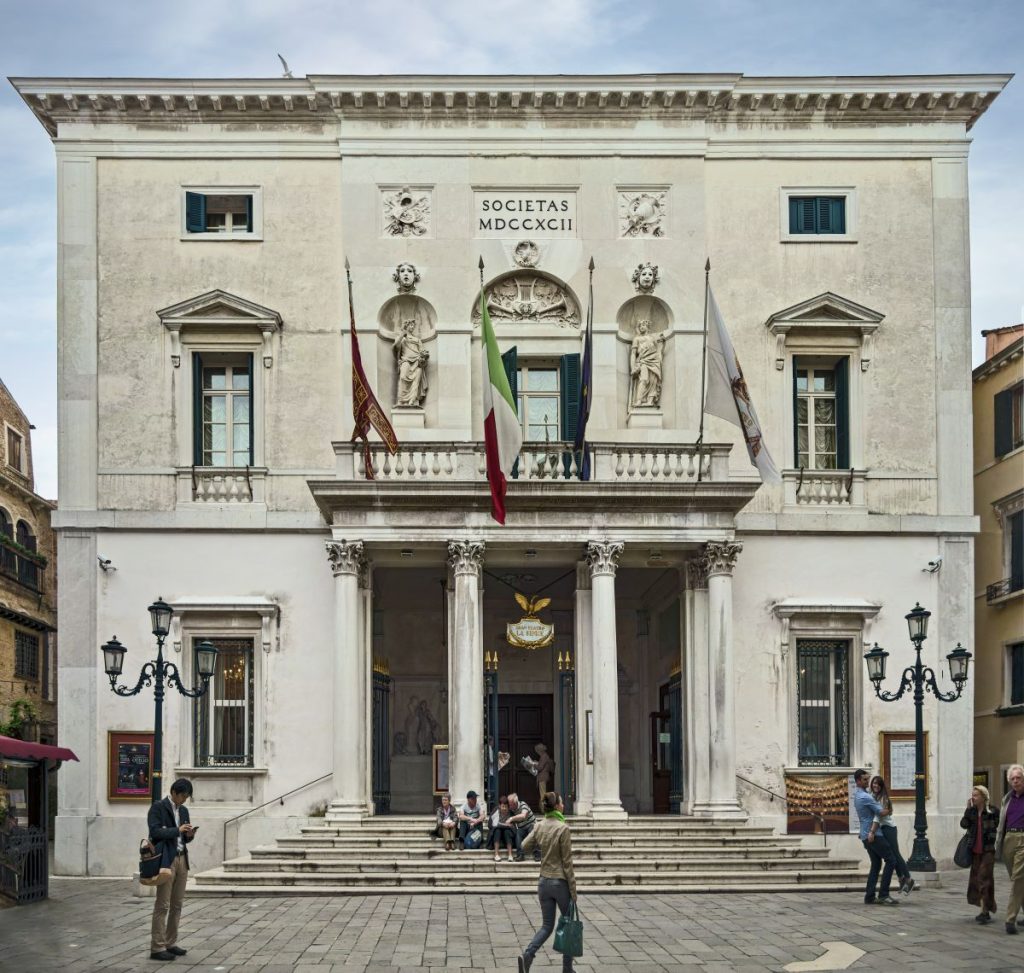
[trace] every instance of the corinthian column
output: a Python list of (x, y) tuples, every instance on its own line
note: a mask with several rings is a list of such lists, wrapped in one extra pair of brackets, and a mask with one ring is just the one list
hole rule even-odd
[(327, 541), (327, 554), (335, 581), (335, 645), (333, 655), (333, 769), (334, 796), (327, 813), (329, 819), (358, 819), (368, 813), (365, 790), (366, 716), (366, 703), (363, 654), (364, 646), (360, 621), (359, 577), (364, 561), (363, 542)]
[(711, 741), (707, 731), (711, 724), (709, 709), (711, 690), (708, 635), (708, 585), (706, 564), (702, 555), (689, 560), (686, 564), (685, 618), (684, 634), (685, 642), (684, 671), (686, 675), (686, 722), (683, 733), (688, 759), (685, 777), (686, 801), (693, 815), (710, 815), (710, 767)]
[(591, 629), (594, 742), (593, 800), (591, 814), (593, 818), (612, 819), (627, 817), (620, 799), (619, 765), (618, 675), (617, 656), (615, 579), (617, 562), (624, 545), (620, 541), (588, 542), (585, 556), (591, 571), (592, 602), (592, 618)]
[(454, 800), (460, 802), (471, 789), (483, 794), (484, 776), (483, 748), (484, 744), (483, 707), (484, 689), (479, 587), (484, 550), (483, 541), (466, 540), (448, 542), (448, 558), (454, 577), (454, 584), (450, 674), (453, 681), (449, 691), (450, 720), (449, 751), (449, 788)]
[(746, 817), (745, 812), (738, 803), (736, 773), (735, 693), (735, 666), (733, 646), (732, 605), (732, 571), (743, 545), (733, 542), (710, 542), (705, 546), (703, 558), (708, 580), (708, 639), (710, 658), (709, 713), (711, 733), (710, 750), (710, 797), (707, 810), (716, 817)]

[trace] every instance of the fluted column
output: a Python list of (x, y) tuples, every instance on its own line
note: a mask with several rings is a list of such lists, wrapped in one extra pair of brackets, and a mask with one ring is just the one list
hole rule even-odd
[(703, 559), (708, 579), (708, 640), (710, 655), (709, 713), (711, 733), (709, 810), (715, 817), (746, 817), (737, 797), (735, 710), (735, 664), (733, 646), (732, 571), (743, 544), (732, 542), (709, 542), (705, 547)]
[(365, 790), (365, 767), (366, 733), (364, 685), (364, 646), (359, 597), (359, 576), (364, 563), (364, 549), (363, 542), (327, 541), (327, 555), (335, 580), (335, 643), (333, 655), (333, 770), (334, 797), (328, 810), (328, 819), (358, 819), (368, 813)]
[(460, 803), (470, 788), (483, 795), (484, 775), (483, 747), (484, 743), (483, 709), (484, 689), (481, 629), (481, 603), (479, 589), (485, 545), (480, 540), (449, 541), (448, 558), (454, 578), (450, 651), (452, 659), (449, 669), (452, 680), (449, 693), (450, 716), (449, 785), (453, 800)]
[(619, 763), (618, 671), (617, 656), (615, 577), (617, 562), (624, 545), (619, 541), (588, 542), (585, 556), (591, 571), (592, 601), (592, 676), (594, 719), (594, 747), (593, 802), (590, 813), (594, 818), (613, 819), (627, 817), (620, 800)]
[(684, 630), (685, 641), (683, 667), (686, 691), (685, 724), (683, 730), (687, 756), (684, 784), (686, 795), (685, 803), (694, 815), (710, 815), (710, 756), (711, 752), (709, 700), (710, 694), (710, 676), (708, 630), (708, 585), (706, 565), (701, 555), (686, 562), (686, 578)]
[(593, 764), (587, 764), (587, 712), (593, 717), (593, 701), (592, 678), (593, 666), (592, 653), (584, 648), (591, 645), (592, 617), (592, 596), (590, 570), (585, 562), (577, 562), (574, 623), (575, 627), (576, 750), (576, 769), (577, 791), (574, 813), (585, 814), (590, 811), (593, 800)]

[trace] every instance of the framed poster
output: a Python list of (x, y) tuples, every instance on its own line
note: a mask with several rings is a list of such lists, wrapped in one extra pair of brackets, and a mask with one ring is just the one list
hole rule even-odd
[[(881, 776), (885, 779), (891, 799), (913, 799), (916, 795), (915, 784), (916, 750), (915, 733), (911, 731), (884, 731), (880, 733), (881, 765)], [(923, 736), (924, 748), (924, 789), (927, 797), (929, 789), (928, 760), (928, 731)]]
[(851, 788), (852, 776), (844, 773), (835, 774), (815, 773), (802, 774), (785, 771), (787, 810), (787, 834), (841, 834), (859, 830), (851, 820)]
[(983, 786), (987, 789), (990, 789), (990, 779), (988, 769), (983, 769), (981, 770), (975, 769), (973, 773), (972, 786)]
[(586, 738), (585, 742), (586, 748), (586, 763), (591, 766), (594, 762), (594, 719), (592, 710), (587, 710), (585, 715), (586, 719)]
[(108, 801), (151, 801), (151, 787), (153, 766), (154, 734), (150, 732), (108, 731)]
[(432, 748), (433, 756), (433, 792), (436, 797), (449, 793), (449, 750), (448, 745), (439, 745), (435, 744)]

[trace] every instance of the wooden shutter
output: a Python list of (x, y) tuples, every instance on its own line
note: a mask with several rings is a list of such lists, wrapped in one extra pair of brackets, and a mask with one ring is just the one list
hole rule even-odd
[(199, 353), (193, 352), (192, 357), (193, 404), (193, 466), (203, 466), (203, 368), (202, 359)]
[(1010, 534), (1010, 567), (1011, 591), (1017, 591), (1024, 587), (1024, 512), (1018, 512), (1007, 518)]
[(837, 469), (850, 469), (849, 400), (849, 358), (841, 357), (834, 370), (835, 382), (836, 428), (836, 438), (837, 452), (836, 463)]
[(186, 192), (186, 231), (192, 233), (201, 233), (207, 231), (206, 214), (206, 198), (204, 194), (192, 192)]
[(254, 405), (254, 390), (255, 378), (254, 365), (255, 357), (253, 353), (247, 355), (249, 374), (248, 390), (249, 410), (249, 428), (248, 461), (247, 465), (254, 465), (254, 432), (256, 416)]
[(1013, 447), (1013, 432), (1012, 427), (1013, 397), (1014, 389), (1007, 389), (996, 394), (994, 398), (995, 426), (995, 457), (1000, 457), (1012, 451)]
[(845, 199), (841, 197), (817, 197), (814, 201), (816, 205), (817, 232), (821, 234), (840, 234), (845, 232)]
[(246, 205), (246, 222), (247, 232), (253, 232), (253, 196), (250, 195), (245, 197)]
[(792, 359), (792, 425), (793, 447), (793, 468), (799, 468), (799, 446), (798, 423), (798, 378), (799, 360), (795, 355)]
[[(560, 436), (563, 441), (574, 442), (579, 420), (580, 403), (581, 357), (579, 352), (562, 356), (559, 362), (561, 422)], [(570, 478), (572, 454), (568, 452), (563, 454), (562, 464), (565, 478)]]
[(790, 233), (799, 234), (812, 234), (816, 232), (816, 224), (815, 201), (814, 197), (790, 197), (789, 201), (790, 207)]
[[(513, 347), (501, 355), (504, 369), (509, 383), (512, 399), (516, 406), (516, 410), (518, 415), (518, 377), (517, 348)], [(518, 458), (512, 467), (512, 479), (518, 478)], [(486, 349), (482, 349), (482, 354), (486, 354)]]

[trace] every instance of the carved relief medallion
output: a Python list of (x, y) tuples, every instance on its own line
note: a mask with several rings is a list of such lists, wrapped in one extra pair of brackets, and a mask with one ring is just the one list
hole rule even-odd
[(619, 202), (620, 236), (626, 238), (651, 237), (664, 237), (667, 212), (667, 191), (662, 190), (628, 191), (618, 192)]
[[(537, 273), (526, 271), (506, 276), (494, 282), (485, 292), (489, 317), (496, 322), (538, 321), (579, 328), (581, 319), (579, 306), (567, 288), (558, 282)], [(473, 313), (473, 321), (479, 321), (480, 312), (477, 304)]]
[(540, 252), (537, 244), (530, 240), (524, 240), (517, 244), (513, 252), (513, 258), (516, 264), (521, 267), (528, 268), (536, 266), (539, 260)]
[(395, 191), (385, 191), (382, 199), (384, 236), (413, 237), (426, 235), (430, 230), (431, 204), (429, 192), (412, 191), (408, 186)]

